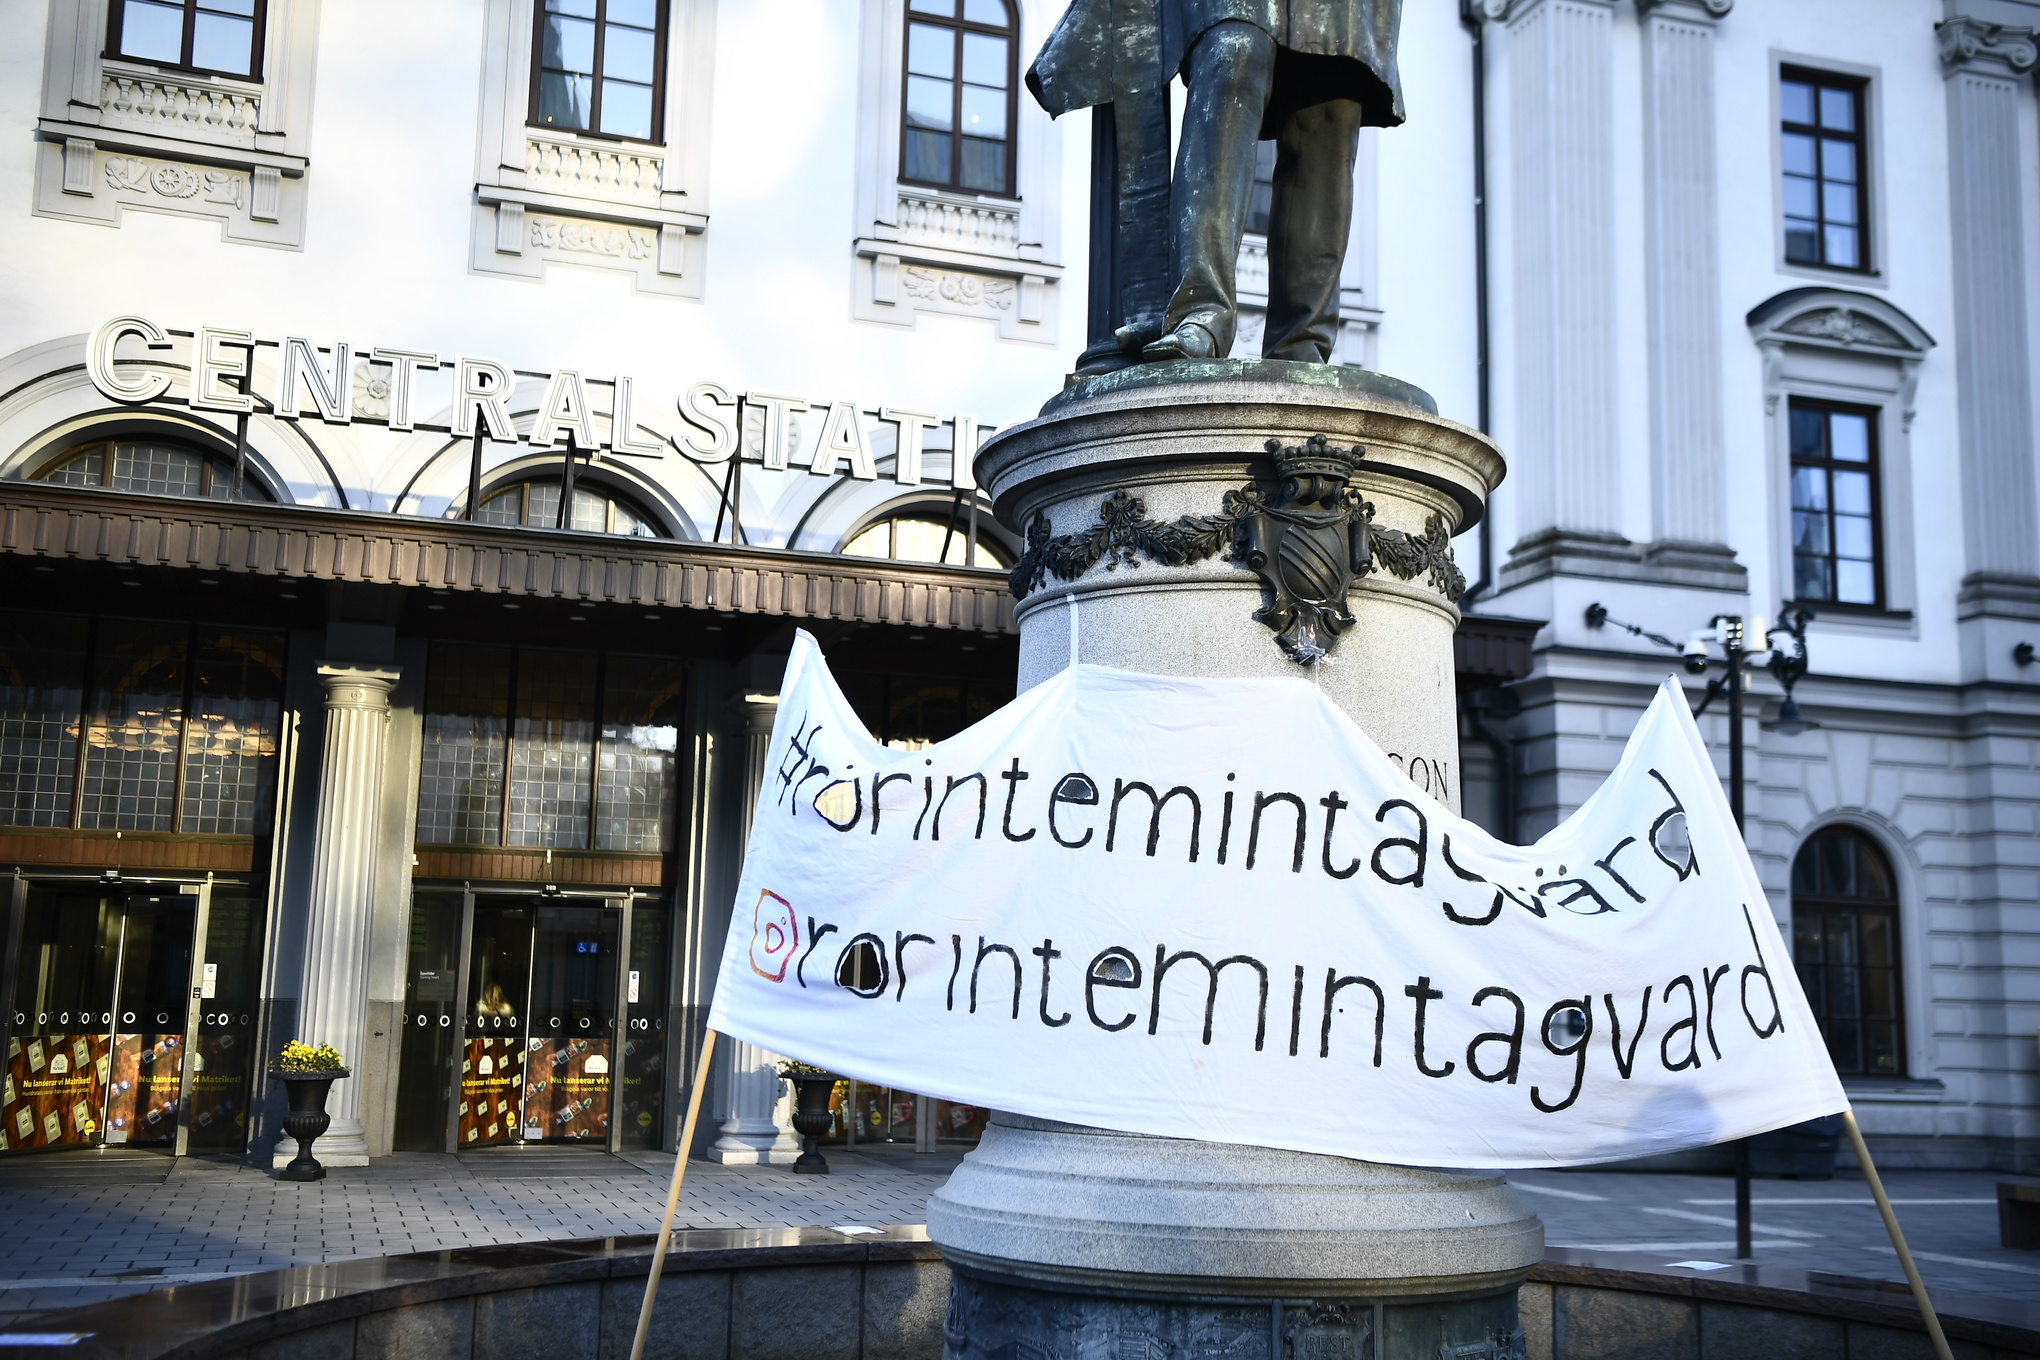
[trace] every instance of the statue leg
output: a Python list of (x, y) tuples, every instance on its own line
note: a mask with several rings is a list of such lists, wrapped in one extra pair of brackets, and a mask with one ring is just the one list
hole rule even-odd
[(1270, 277), (1268, 313), (1263, 352), (1270, 359), (1329, 362), (1337, 336), (1340, 276), (1351, 224), (1354, 168), (1363, 109), (1355, 100), (1331, 100), (1300, 109), (1287, 120), (1278, 135), (1268, 248)]
[(1258, 130), (1272, 84), (1276, 47), (1270, 35), (1244, 22), (1228, 21), (1213, 26), (1200, 37), (1189, 59), (1188, 93), (1172, 191), (1177, 282), (1164, 319), (1169, 331), (1142, 352), (1149, 359), (1222, 356), (1230, 352), (1236, 328), (1236, 262), (1250, 202)]

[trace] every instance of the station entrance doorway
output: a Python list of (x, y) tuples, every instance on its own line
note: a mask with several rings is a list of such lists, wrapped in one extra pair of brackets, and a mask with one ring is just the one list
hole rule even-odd
[(415, 892), (394, 1144), (398, 1149), (461, 1152), (519, 1144), (581, 1145), (614, 1152), (655, 1143), (664, 1054), (663, 933), (654, 909), (640, 898), (596, 894), (419, 890)]
[(255, 1026), (254, 906), (245, 886), (212, 881), (15, 879), (0, 1013), (7, 1025), (7, 1061), (0, 1087), (0, 1151), (111, 1145), (182, 1154), (197, 1151), (239, 1152), (244, 1145)]

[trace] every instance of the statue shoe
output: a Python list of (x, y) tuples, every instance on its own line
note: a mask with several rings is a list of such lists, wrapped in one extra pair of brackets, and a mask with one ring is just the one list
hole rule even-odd
[(1152, 361), (1178, 359), (1208, 359), (1218, 357), (1218, 345), (1211, 331), (1197, 322), (1185, 321), (1154, 342), (1145, 346), (1141, 352), (1143, 358)]

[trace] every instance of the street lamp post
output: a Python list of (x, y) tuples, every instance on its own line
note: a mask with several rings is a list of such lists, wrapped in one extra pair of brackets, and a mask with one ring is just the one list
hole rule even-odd
[[(1794, 643), (1791, 653), (1771, 646), (1771, 634), (1760, 615), (1746, 624), (1741, 615), (1716, 615), (1705, 629), (1694, 631), (1682, 646), (1664, 636), (1613, 618), (1598, 602), (1588, 607), (1585, 620), (1591, 629), (1611, 625), (1680, 654), (1688, 674), (1705, 675), (1710, 666), (1710, 644), (1720, 646), (1727, 662), (1725, 676), (1711, 677), (1693, 716), (1701, 716), (1716, 697), (1727, 696), (1729, 727), (1729, 803), (1739, 835), (1745, 827), (1743, 702), (1745, 693), (1745, 669), (1753, 655), (1771, 652), (1769, 668), (1785, 690), (1785, 697), (1777, 720), (1763, 726), (1786, 736), (1797, 736), (1817, 724), (1801, 717), (1792, 690), (1807, 668), (1805, 629), (1815, 614), (1802, 606), (1786, 606), (1779, 621)], [(1750, 1142), (1743, 1138), (1735, 1143), (1736, 1256), (1741, 1260), (1753, 1257)]]

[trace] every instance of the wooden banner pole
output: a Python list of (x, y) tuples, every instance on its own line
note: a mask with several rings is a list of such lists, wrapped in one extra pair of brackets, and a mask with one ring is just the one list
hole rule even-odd
[[(676, 1162), (646, 1286), (629, 1360), (643, 1360), (656, 1295), (669, 1247), (689, 1154), (695, 1136), (702, 1099), (708, 1082), (717, 1033), (707, 1029), (677, 1148)], [(1943, 1346), (1943, 1360), (1949, 1360)]]
[(1899, 1258), (1927, 1331), (1940, 1360), (1952, 1360), (1951, 1351), (1916, 1265), (1904, 1238), (1894, 1212), (1852, 1110), (1845, 1110), (1842, 1114), (1847, 1132), (1894, 1248)]

